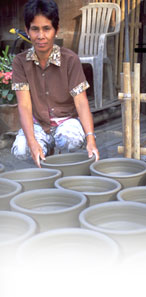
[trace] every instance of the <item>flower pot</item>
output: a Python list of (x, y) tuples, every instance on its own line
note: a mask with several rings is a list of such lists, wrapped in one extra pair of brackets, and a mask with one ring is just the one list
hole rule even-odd
[(115, 264), (116, 261), (119, 254), (119, 250), (117, 244), (110, 238), (103, 234), (89, 230), (82, 229), (78, 228), (66, 228), (62, 229), (58, 229), (45, 232), (36, 235), (31, 238), (21, 245), (18, 251), (17, 256), (18, 261), (24, 265), (27, 265), (27, 267), (46, 268), (51, 272), (55, 270), (61, 269), (61, 273), (73, 271), (77, 272), (77, 264), (80, 271), (84, 272), (91, 267), (92, 273), (94, 268), (96, 272), (101, 269), (101, 267)]
[(11, 199), (22, 191), (22, 186), (18, 183), (17, 182), (2, 178), (0, 178), (0, 210), (10, 210), (10, 206), (9, 203)]
[(18, 108), (17, 104), (4, 104), (0, 105), (0, 110), (1, 128), (1, 133), (9, 131), (13, 132), (18, 131), (19, 128), (20, 130), (20, 124), (19, 117)]
[(0, 173), (4, 172), (5, 170), (5, 166), (2, 164), (0, 164)]
[(143, 161), (134, 159), (124, 158), (110, 158), (108, 159), (104, 159), (94, 163), (90, 165), (91, 176), (92, 175), (103, 176), (105, 177), (112, 178), (120, 182), (123, 188), (131, 187), (136, 186), (141, 186), (146, 185), (146, 163)]
[(37, 189), (50, 188), (54, 187), (54, 183), (56, 179), (58, 179), (62, 175), (61, 171), (55, 169), (39, 168), (29, 168), (25, 169), (22, 169), (4, 172), (5, 173), (0, 174), (0, 177), (2, 177), (19, 182), (22, 186), (22, 190), (25, 191), (33, 190)]
[(90, 175), (90, 165), (95, 161), (95, 157), (94, 154), (92, 158), (89, 158), (87, 152), (77, 152), (75, 153), (71, 153), (54, 155), (46, 157), (46, 159), (45, 161), (41, 160), (41, 163), (42, 167), (47, 168), (58, 169), (62, 171), (63, 176), (85, 175)]
[(79, 227), (79, 213), (86, 207), (87, 199), (82, 193), (78, 193), (74, 191), (69, 190), (49, 189), (42, 189), (38, 190), (34, 190), (25, 192), (18, 195), (13, 198), (10, 202), (10, 206), (11, 210), (17, 211), (28, 215), (32, 217), (38, 224), (41, 232), (48, 231), (46, 230), (52, 229), (70, 227)]
[(142, 187), (138, 186), (140, 187), (133, 187), (124, 189), (120, 191), (119, 192), (117, 195), (117, 199), (122, 202), (122, 201), (124, 202), (131, 201), (138, 202), (146, 204), (146, 186), (140, 186)]
[(64, 177), (60, 178), (55, 181), (55, 187), (61, 189), (67, 189), (74, 190), (80, 192), (82, 192), (88, 199), (88, 201), (90, 206), (96, 204), (108, 201), (116, 200), (116, 196), (118, 192), (119, 192), (121, 188), (121, 184), (115, 180), (109, 179), (109, 178), (93, 176), (70, 176), (68, 177)]
[(0, 211), (0, 262), (4, 264), (12, 264), (13, 260), (15, 262), (16, 258), (15, 260), (16, 251), (19, 245), (24, 241), (35, 234), (37, 231), (37, 225), (33, 219), (23, 214), (15, 212), (7, 211)]
[(101, 232), (107, 235), (117, 242), (119, 246), (120, 250), (122, 256), (127, 256), (146, 249), (146, 207), (144, 204), (136, 202), (127, 202), (125, 203), (117, 201), (112, 202), (107, 202), (89, 207), (81, 212), (79, 218), (81, 227), (96, 231)]

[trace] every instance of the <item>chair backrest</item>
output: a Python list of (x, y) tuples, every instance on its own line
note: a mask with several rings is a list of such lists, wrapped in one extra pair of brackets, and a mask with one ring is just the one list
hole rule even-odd
[[(97, 55), (98, 49), (98, 45), (99, 35), (103, 33), (108, 35), (112, 35), (115, 34), (120, 31), (120, 22), (121, 12), (120, 7), (118, 4), (106, 2), (106, 3), (101, 2), (97, 3), (90, 3), (87, 5), (81, 8), (82, 14), (82, 18), (81, 33), (79, 42), (78, 55), (80, 56), (93, 55)], [(113, 18), (112, 17), (113, 12), (115, 16), (115, 27), (112, 32), (109, 31), (111, 18)]]

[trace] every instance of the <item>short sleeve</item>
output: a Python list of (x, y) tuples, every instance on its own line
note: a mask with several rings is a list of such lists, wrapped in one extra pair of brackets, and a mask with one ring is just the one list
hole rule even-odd
[(23, 64), (19, 56), (16, 56), (13, 61), (12, 68), (12, 89), (15, 90), (29, 90), (29, 86), (25, 73), (24, 69)]
[(89, 88), (89, 85), (86, 79), (82, 66), (81, 62), (80, 62), (79, 58), (75, 53), (71, 58), (69, 62), (68, 69), (68, 75), (69, 93), (70, 91), (71, 96), (75, 97), (77, 95)]

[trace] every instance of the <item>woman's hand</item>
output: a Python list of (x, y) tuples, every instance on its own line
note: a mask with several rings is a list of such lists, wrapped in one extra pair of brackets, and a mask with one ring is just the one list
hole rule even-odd
[(33, 140), (33, 142), (29, 144), (29, 146), (31, 153), (33, 159), (36, 165), (40, 168), (41, 168), (40, 162), (41, 158), (43, 160), (45, 160), (45, 157), (43, 153), (42, 149), (39, 143), (35, 140)]
[(94, 139), (93, 141), (91, 140), (87, 142), (86, 149), (87, 149), (89, 158), (91, 158), (93, 155), (94, 154), (96, 158), (96, 161), (100, 160), (99, 159), (99, 152), (96, 146), (96, 143)]

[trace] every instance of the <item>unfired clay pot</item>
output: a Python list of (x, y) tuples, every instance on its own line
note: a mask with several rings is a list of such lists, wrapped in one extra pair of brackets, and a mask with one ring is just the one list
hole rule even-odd
[(20, 183), (22, 185), (23, 191), (27, 191), (32, 190), (46, 188), (53, 188), (55, 180), (62, 176), (62, 175), (61, 171), (55, 169), (39, 168), (28, 168), (26, 169), (22, 169), (10, 171), (5, 172), (0, 175), (0, 177), (2, 177), (13, 180)]
[(56, 188), (65, 189), (76, 190), (74, 191), (82, 192), (88, 199), (88, 205), (92, 205), (108, 201), (116, 200), (116, 196), (118, 192), (121, 188), (121, 184), (115, 180), (109, 179), (109, 178), (93, 176), (71, 176), (67, 177), (63, 177), (56, 180), (55, 183)]
[(4, 172), (5, 170), (5, 166), (2, 164), (0, 164), (0, 173)]
[[(5, 265), (7, 261), (16, 261), (13, 258), (19, 245), (24, 241), (35, 234), (37, 231), (37, 225), (33, 219), (28, 216), (25, 215), (20, 213), (9, 211), (0, 211), (0, 261), (2, 265), (2, 263)], [(7, 263), (8, 265), (11, 263)]]
[(90, 175), (90, 166), (95, 160), (95, 155), (91, 158), (88, 157), (88, 153), (86, 152), (77, 152), (75, 153), (71, 153), (54, 155), (46, 157), (46, 159), (44, 162), (42, 159), (41, 163), (42, 167), (56, 169), (62, 170), (63, 176), (86, 175)]
[(146, 204), (146, 186), (140, 186), (142, 187), (138, 186), (140, 187), (133, 187), (124, 189), (120, 191), (119, 192), (117, 195), (117, 199), (120, 201), (126, 202), (129, 201), (133, 201), (137, 202), (144, 203)]
[(91, 175), (95, 175), (107, 177), (115, 179), (120, 182), (123, 188), (131, 187), (136, 186), (141, 186), (146, 185), (146, 163), (143, 161), (134, 159), (124, 158), (110, 158), (106, 159), (100, 160), (90, 165), (90, 167)]
[(10, 204), (11, 209), (28, 215), (35, 219), (39, 226), (41, 233), (50, 229), (70, 227), (79, 227), (79, 221), (78, 217), (80, 212), (86, 207), (87, 199), (82, 193), (78, 193), (74, 191), (69, 190), (49, 189), (42, 189), (38, 190), (34, 190), (25, 192), (18, 195), (11, 199)]
[(107, 202), (89, 207), (82, 211), (79, 217), (81, 227), (104, 233), (109, 236), (118, 243), (122, 255), (126, 256), (131, 255), (139, 251), (146, 249), (146, 205), (136, 202), (128, 202), (124, 203), (124, 202), (115, 201), (113, 202)]
[(78, 268), (82, 271), (85, 271), (90, 268), (93, 269), (97, 270), (105, 265), (106, 266), (113, 264), (116, 261), (119, 254), (119, 250), (117, 245), (112, 239), (105, 235), (91, 230), (87, 230), (78, 228), (65, 228), (63, 229), (58, 229), (45, 232), (38, 234), (34, 236), (26, 242), (21, 245), (19, 249), (17, 254), (19, 261), (25, 265), (27, 263), (30, 267), (49, 268), (50, 272), (56, 270), (61, 269), (61, 273), (68, 272)]
[(22, 191), (22, 186), (18, 183), (14, 181), (2, 178), (0, 178), (0, 210), (10, 210), (9, 202), (11, 199)]

